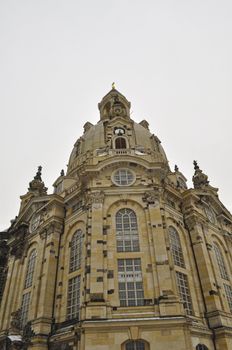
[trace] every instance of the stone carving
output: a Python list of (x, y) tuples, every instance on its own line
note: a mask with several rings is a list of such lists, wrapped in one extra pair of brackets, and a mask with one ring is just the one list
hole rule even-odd
[(47, 193), (47, 188), (45, 186), (41, 176), (42, 174), (42, 167), (40, 166), (39, 165), (38, 170), (33, 180), (29, 183), (29, 187), (28, 190), (36, 195), (43, 195)]
[(88, 200), (89, 204), (92, 204), (93, 208), (95, 208), (96, 209), (101, 207), (103, 203), (104, 199), (104, 192), (102, 191), (94, 191), (96, 192), (91, 192), (88, 196)]
[(143, 200), (149, 204), (155, 207), (159, 204), (159, 196), (157, 192), (155, 191), (146, 191), (144, 195)]
[(142, 120), (139, 124), (141, 125), (148, 130), (149, 130), (149, 124), (146, 120)]
[(85, 133), (94, 125), (92, 123), (88, 122), (86, 122), (83, 127), (84, 129), (84, 133)]
[(31, 340), (31, 339), (35, 334), (35, 333), (32, 328), (31, 323), (32, 322), (28, 322), (23, 329), (23, 340), (25, 344), (30, 344)]
[(21, 330), (21, 309), (20, 309), (16, 310), (17, 311), (11, 313), (11, 321), (10, 325), (12, 329), (12, 331), (17, 333), (18, 332)]
[(192, 179), (193, 180), (194, 188), (203, 188), (209, 185), (208, 176), (202, 172), (202, 171), (199, 167), (196, 160), (193, 162), (194, 166), (195, 172)]

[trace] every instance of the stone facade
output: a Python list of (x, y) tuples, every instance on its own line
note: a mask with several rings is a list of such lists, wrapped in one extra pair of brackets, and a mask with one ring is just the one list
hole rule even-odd
[(218, 198), (217, 189), (210, 185), (207, 177), (194, 161), (193, 188), (187, 189), (185, 178), (176, 165), (174, 172), (170, 170), (165, 153), (157, 136), (150, 133), (148, 122), (144, 120), (137, 124), (130, 117), (130, 104), (124, 96), (114, 88), (99, 102), (100, 120), (95, 126), (88, 122), (84, 125), (84, 133), (76, 142), (70, 157), (67, 172), (63, 171), (54, 184), (54, 193), (49, 195), (41, 177), (41, 166), (29, 186), (27, 194), (21, 197), (21, 205), (19, 213), (9, 229), (0, 235), (0, 265), (2, 297), (0, 307), (0, 349), (67, 350), (164, 350), (174, 349), (183, 350), (232, 350), (232, 216)]

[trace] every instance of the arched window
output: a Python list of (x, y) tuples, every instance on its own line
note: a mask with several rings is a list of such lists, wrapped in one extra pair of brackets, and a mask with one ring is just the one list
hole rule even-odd
[(117, 137), (115, 140), (115, 148), (118, 149), (125, 149), (127, 148), (126, 139), (122, 137)]
[(136, 340), (138, 341), (128, 341), (125, 345), (125, 350), (144, 350), (146, 349), (146, 345), (144, 341), (140, 340)]
[(208, 350), (208, 347), (206, 345), (202, 344), (198, 344), (196, 347), (196, 350)]
[(31, 252), (31, 253), (29, 257), (27, 268), (26, 276), (25, 280), (25, 284), (24, 288), (28, 288), (32, 286), (34, 270), (35, 269), (35, 265), (37, 253), (35, 249)]
[(82, 232), (80, 229), (76, 231), (73, 236), (70, 245), (70, 272), (72, 272), (78, 270), (81, 266), (82, 248)]
[(132, 209), (124, 208), (119, 210), (116, 214), (116, 229), (117, 247), (117, 251), (120, 252), (139, 251), (139, 240), (138, 231), (137, 218), (135, 213)]
[(229, 279), (225, 264), (221, 250), (217, 244), (215, 243), (214, 242), (213, 246), (216, 258), (220, 273), (221, 277), (222, 278), (228, 280), (230, 280)]
[(183, 268), (185, 268), (183, 253), (180, 240), (179, 235), (175, 228), (171, 226), (168, 231), (169, 233), (169, 237), (171, 250), (173, 258), (174, 264)]

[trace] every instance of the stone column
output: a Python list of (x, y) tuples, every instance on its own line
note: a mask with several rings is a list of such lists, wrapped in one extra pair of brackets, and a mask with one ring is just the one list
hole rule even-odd
[(91, 242), (90, 243), (91, 254), (90, 259), (90, 266), (87, 266), (90, 276), (89, 281), (89, 285), (90, 299), (87, 305), (86, 310), (86, 318), (91, 319), (106, 318), (106, 304), (104, 298), (104, 257), (103, 253), (104, 249), (103, 228), (103, 211), (104, 193), (101, 191), (93, 191), (89, 196), (89, 200), (92, 210)]
[(155, 260), (155, 265), (152, 269), (156, 270), (158, 285), (156, 288), (157, 299), (156, 300), (159, 305), (160, 316), (176, 315), (181, 313), (182, 308), (178, 297), (174, 287), (170, 269), (166, 245), (165, 236), (165, 227), (164, 216), (162, 215), (161, 200), (161, 195), (158, 189), (154, 191), (146, 192), (143, 200), (147, 202), (150, 221), (148, 224), (151, 228), (152, 238), (154, 250)]
[(41, 269), (40, 284), (38, 287), (38, 306), (36, 318), (33, 322), (32, 325), (35, 334), (48, 334), (51, 330), (51, 326), (53, 314), (54, 296), (57, 269), (59, 250), (59, 244), (60, 236), (63, 231), (63, 225), (58, 222), (52, 222), (49, 227), (46, 228), (46, 237), (44, 251), (43, 262), (42, 260), (43, 268)]

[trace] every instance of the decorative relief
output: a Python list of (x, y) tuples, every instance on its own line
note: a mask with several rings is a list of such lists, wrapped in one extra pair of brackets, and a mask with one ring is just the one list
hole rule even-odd
[(103, 206), (102, 205), (104, 200), (104, 196), (105, 196), (103, 191), (97, 191), (89, 193), (88, 197), (87, 198), (87, 202), (92, 205), (93, 208), (98, 209)]
[(11, 318), (10, 327), (11, 327), (13, 332), (19, 332), (21, 329), (21, 324), (20, 326), (21, 320), (21, 309), (20, 309), (16, 310), (17, 311), (11, 313)]
[(159, 204), (159, 194), (155, 191), (147, 191), (149, 192), (145, 192), (143, 199), (146, 202), (150, 205), (154, 207), (157, 207)]

